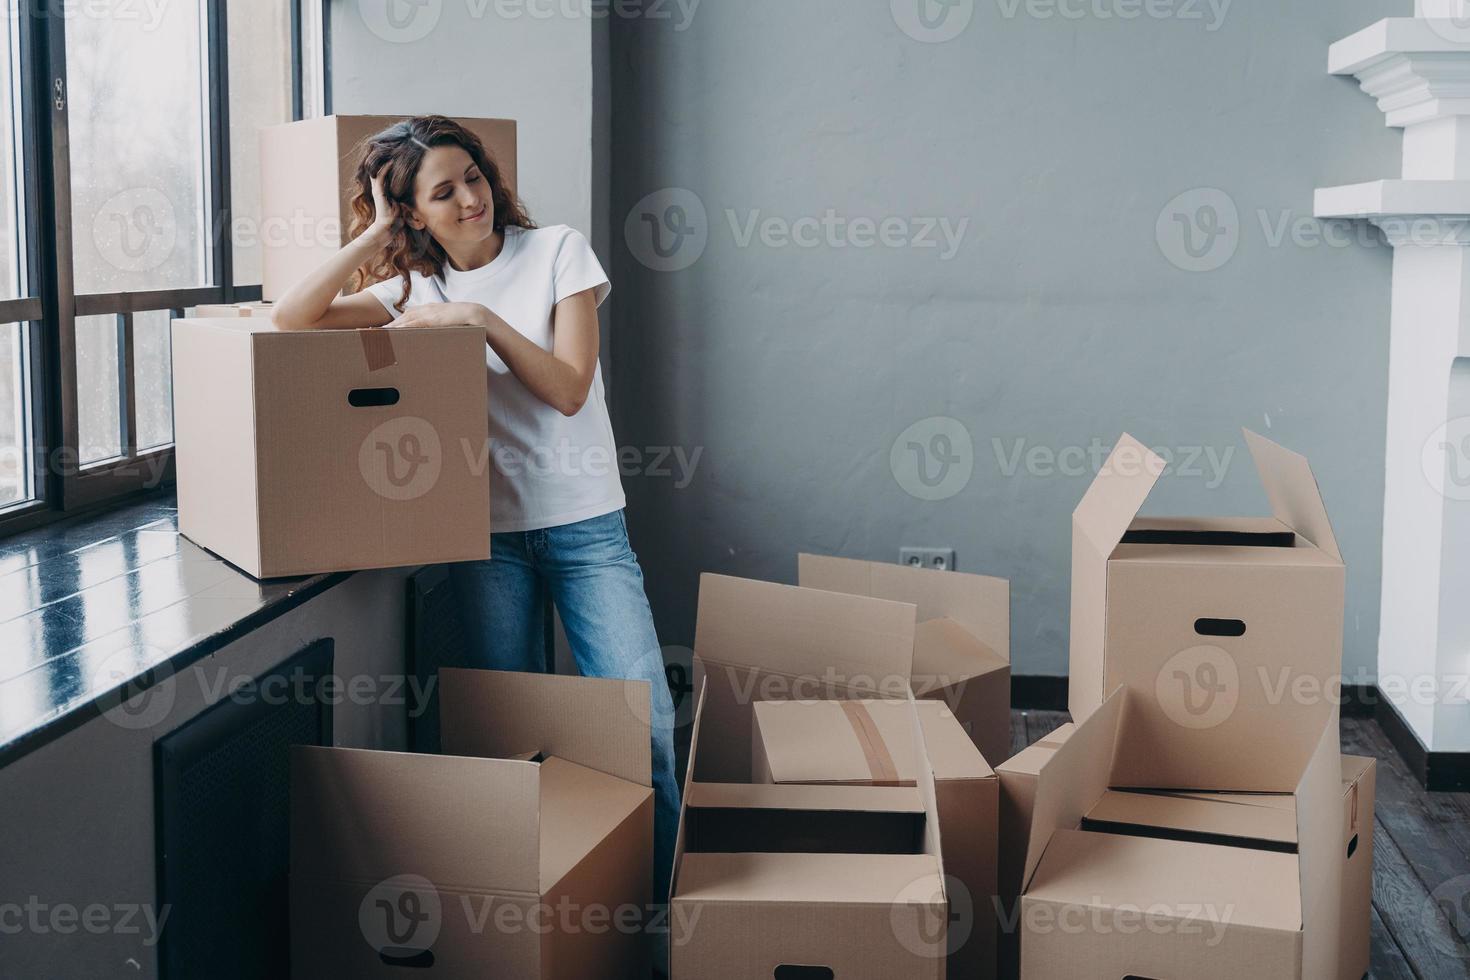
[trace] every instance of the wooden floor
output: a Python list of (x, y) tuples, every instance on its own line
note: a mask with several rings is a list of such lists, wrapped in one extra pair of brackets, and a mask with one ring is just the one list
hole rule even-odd
[[(1375, 851), (1372, 977), (1382, 980), (1434, 980), (1470, 977), (1470, 837), (1470, 793), (1426, 793), (1404, 766), (1376, 722), (1352, 718), (1342, 721), (1342, 747), (1345, 752), (1378, 758), (1374, 842)], [(1018, 751), (1069, 720), (1065, 713), (1040, 711), (1012, 711), (1012, 749)]]

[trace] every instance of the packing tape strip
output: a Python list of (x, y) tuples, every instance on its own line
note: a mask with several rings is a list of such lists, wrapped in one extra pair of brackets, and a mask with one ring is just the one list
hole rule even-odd
[(358, 330), (368, 370), (374, 372), (393, 365), (397, 363), (392, 339), (389, 331), (381, 328), (369, 328)]
[(894, 761), (865, 705), (851, 701), (840, 701), (840, 705), (854, 731), (870, 772), (874, 786), (897, 786), (901, 785)]
[(1352, 786), (1351, 791), (1351, 806), (1350, 831), (1357, 831), (1359, 820), (1359, 792), (1360, 790), (1359, 783), (1355, 782)]

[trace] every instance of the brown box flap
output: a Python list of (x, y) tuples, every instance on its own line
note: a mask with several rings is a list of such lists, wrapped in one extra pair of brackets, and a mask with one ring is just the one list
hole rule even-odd
[(550, 891), (630, 815), (651, 798), (652, 789), (558, 758), (549, 758), (540, 765), (540, 886), (543, 893)]
[[(870, 749), (851, 720), (850, 712), (861, 711), (874, 726), (900, 785), (913, 785), (921, 759), (916, 755), (907, 703), (893, 700), (762, 702), (754, 705), (758, 735), (762, 739), (771, 777), (776, 783), (872, 783), (880, 778)], [(992, 771), (947, 706), (934, 700), (916, 703), (935, 780), (994, 778)]]
[(704, 662), (755, 668), (792, 677), (817, 677), (831, 671), (840, 679), (857, 678), (884, 680), (900, 677), (906, 682), (911, 672), (916, 611), (914, 605), (839, 594), (826, 591), (705, 573), (701, 575), (695, 649)]
[(947, 687), (1010, 666), (1009, 661), (975, 636), (955, 620), (943, 618), (924, 621), (916, 626), (913, 665), (915, 694), (922, 697), (938, 688)]
[(291, 874), (373, 883), (410, 871), (444, 888), (507, 895), (538, 895), (540, 882), (538, 830), (540, 767), (534, 763), (295, 745), (291, 755)]
[(869, 855), (766, 853), (701, 853), (684, 856), (677, 899), (682, 902), (752, 902), (786, 904), (835, 904), (926, 905), (944, 901), (938, 859), (928, 854), (873, 854)]
[(500, 759), (533, 749), (646, 787), (651, 785), (650, 694), (648, 682), (443, 667), (440, 671), (441, 741), (444, 753)]
[(994, 654), (1009, 664), (1010, 606), (1010, 582), (1005, 579), (967, 573), (910, 567), (896, 564), (804, 554), (798, 555), (798, 584), (806, 587), (913, 603), (918, 607), (918, 621), (946, 618), (954, 621), (970, 633)]
[(1088, 907), (1135, 909), (1172, 908), (1206, 922), (1225, 922), (1234, 927), (1251, 927), (1296, 932), (1303, 924), (1297, 896), (1298, 864), (1296, 855), (1199, 843), (1065, 830), (1056, 833), (1026, 892), (1027, 900)]
[(1034, 777), (1038, 775), (1042, 767), (1049, 761), (1055, 750), (1065, 743), (1075, 729), (1075, 724), (1068, 722), (994, 768), (999, 777), (1011, 775)]
[(1341, 556), (1319, 488), (1307, 459), (1250, 430), (1245, 430), (1246, 440), (1275, 516), (1280, 522), (1296, 531), (1318, 548), (1340, 561)]
[(1069, 709), (1075, 722), (1083, 720), (1105, 700), (1106, 581), (1108, 560), (1164, 470), (1163, 460), (1125, 432), (1073, 513), (1072, 572), (1070, 631)]
[(915, 607), (911, 604), (705, 573), (701, 577), (694, 657), (694, 684), (704, 687), (705, 740), (695, 762), (698, 780), (746, 782), (751, 778), (752, 703), (763, 700), (866, 697), (908, 697), (914, 644)]
[(1076, 725), (1075, 730), (1052, 754), (1037, 774), (1035, 799), (1022, 885), (1024, 891), (1053, 835), (1059, 831), (1075, 829), (1107, 789), (1125, 707), (1127, 690), (1119, 688), (1090, 716)]

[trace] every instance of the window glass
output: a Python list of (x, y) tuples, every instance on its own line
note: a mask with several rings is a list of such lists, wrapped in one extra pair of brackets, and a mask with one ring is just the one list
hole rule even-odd
[(65, 6), (75, 289), (80, 294), (190, 287), (208, 284), (208, 187), (201, 49), (201, 5), (195, 1), (158, 4), (97, 2)]
[(168, 310), (137, 312), (133, 317), (133, 350), (136, 390), (135, 399), (139, 449), (149, 449), (173, 442), (173, 416), (171, 374), (171, 340), (170, 327), (174, 312)]
[(0, 326), (0, 508), (33, 497), (30, 474), (31, 443), (29, 433), (27, 396), (26, 346), (22, 325), (12, 323)]
[(118, 348), (119, 322), (117, 315), (107, 314), (76, 318), (76, 369), (79, 428), (78, 447), (80, 462), (86, 464), (118, 456), (122, 453)]

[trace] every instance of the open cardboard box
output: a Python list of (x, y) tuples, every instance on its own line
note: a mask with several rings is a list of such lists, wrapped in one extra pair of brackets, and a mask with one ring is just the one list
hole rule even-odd
[[(1369, 972), (1376, 760), (1366, 757), (1342, 755), (1340, 853), (1343, 864), (1341, 898), (1339, 980), (1361, 980)], [(1122, 815), (1117, 798), (1143, 794), (1158, 798), (1156, 805), (1133, 805), (1130, 818), (1142, 834), (1151, 826), (1183, 831), (1186, 836), (1213, 826), (1238, 835), (1240, 826), (1213, 816), (1222, 807), (1228, 819), (1239, 806), (1269, 808), (1279, 816), (1264, 816), (1246, 812), (1241, 822), (1246, 826), (1264, 827), (1263, 839), (1296, 842), (1295, 797), (1291, 794), (1255, 794), (1133, 790), (1126, 793), (1108, 791), (1083, 824), (1098, 830), (1097, 823)], [(1068, 722), (996, 768), (1000, 787), (1000, 888), (1003, 925), (1015, 922), (1014, 910), (1019, 894), (1034, 809), (1037, 779), (1042, 768), (1076, 728)], [(1000, 977), (1011, 980), (1019, 975), (1019, 935), (1014, 927), (1000, 930)], [(1182, 808), (1170, 799), (1199, 803)]]
[(649, 693), (647, 683), (444, 668), (441, 677), (441, 738), (446, 756), (305, 746), (292, 749), (290, 903), (293, 977), (386, 977), (647, 978), (650, 968), (645, 923), (652, 895), (653, 799), (649, 742)]
[(1124, 733), (1112, 778), (1115, 786), (1292, 793), (1331, 711), (1341, 664), (1345, 569), (1308, 460), (1250, 431), (1245, 436), (1274, 513), (1272, 518), (1137, 518), (1137, 514), (1164, 468), (1163, 460), (1125, 434), (1074, 513), (1069, 705), (1074, 719), (1083, 719), (1100, 707), (1105, 693), (1124, 686), (1132, 695), (1134, 721)]
[[(1138, 711), (1131, 691), (1119, 689), (1059, 746), (1038, 774), (1021, 901), (1021, 977), (1109, 980), (1132, 976), (1166, 980), (1237, 980), (1244, 976), (1338, 980), (1341, 955), (1342, 838), (1340, 832), (1343, 769), (1338, 746), (1337, 709), (1330, 710), (1292, 792), (1294, 841), (1283, 841), (1285, 822), (1250, 811), (1270, 808), (1197, 802), (1211, 810), (1206, 825), (1179, 832), (1181, 797), (1133, 795), (1123, 802), (1128, 822), (1094, 821), (1094, 816), (1117, 816), (1116, 771)], [(1264, 822), (1278, 828), (1272, 837), (1257, 837)]]
[(484, 337), (480, 329), (278, 331), (266, 317), (181, 318), (171, 321), (179, 529), (187, 537), (258, 578), (485, 559), (490, 553), (490, 473), (482, 462), (488, 438), (487, 383), (483, 363)]
[[(991, 910), (996, 890), (998, 790), (996, 776), (943, 701), (915, 701), (934, 781), (937, 813), (943, 842), (951, 931), (948, 976), (987, 979), (996, 975), (996, 922)], [(922, 759), (915, 749), (910, 702), (881, 700), (759, 702), (755, 704), (754, 778), (757, 783), (824, 785), (917, 786)]]
[(1009, 655), (1009, 612), (1010, 588), (1008, 580), (986, 576), (808, 554), (798, 555), (798, 584), (804, 587), (880, 598), (916, 604), (918, 617), (912, 663), (912, 688), (918, 698), (945, 701), (992, 767), (1010, 755), (1011, 669)]
[(793, 977), (907, 978), (941, 980), (945, 975), (949, 912), (934, 782), (923, 753), (923, 738), (912, 700), (902, 703), (913, 729), (915, 785), (890, 787), (696, 782), (693, 775), (708, 722), (708, 688), (700, 688), (680, 817), (670, 902), (670, 980), (707, 980), (710, 976), (742, 980)]
[(949, 940), (948, 911), (933, 776), (916, 710), (909, 710), (914, 733), (916, 785), (886, 787), (753, 784), (753, 705), (759, 701), (883, 698), (909, 703), (916, 607), (910, 603), (706, 574), (701, 579), (694, 657), (694, 685), (698, 696), (671, 891), (671, 978), (805, 976), (874, 977), (943, 977)]

